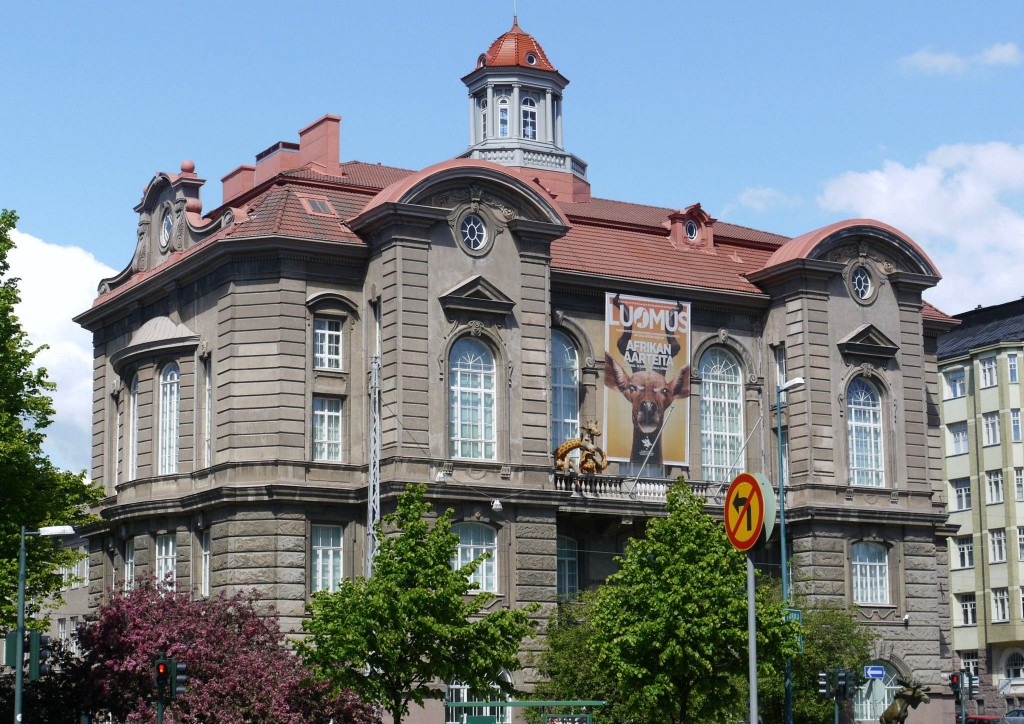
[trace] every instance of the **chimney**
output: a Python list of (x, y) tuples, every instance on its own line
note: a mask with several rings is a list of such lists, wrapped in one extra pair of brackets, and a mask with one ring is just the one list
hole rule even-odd
[(226, 204), (231, 200), (254, 188), (255, 170), (255, 166), (249, 165), (242, 165), (222, 177), (222, 204)]
[(318, 171), (331, 175), (340, 175), (340, 117), (328, 114), (299, 131), (299, 150), (298, 167), (315, 166)]

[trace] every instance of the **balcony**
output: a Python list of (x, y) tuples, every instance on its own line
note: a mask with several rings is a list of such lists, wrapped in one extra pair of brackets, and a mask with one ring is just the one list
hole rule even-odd
[[(556, 490), (569, 492), (583, 498), (615, 499), (660, 503), (665, 503), (668, 489), (675, 482), (673, 479), (624, 476), (588, 475), (553, 472), (553, 482)], [(722, 506), (729, 484), (717, 482), (687, 481), (692, 491), (710, 505)]]

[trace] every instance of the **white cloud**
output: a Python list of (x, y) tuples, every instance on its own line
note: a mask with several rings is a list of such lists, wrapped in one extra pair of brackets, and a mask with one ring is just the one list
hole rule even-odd
[(739, 195), (736, 203), (740, 206), (759, 212), (763, 212), (799, 206), (802, 202), (799, 198), (788, 195), (778, 190), (768, 187), (753, 187), (742, 190)]
[(960, 55), (949, 52), (936, 52), (926, 49), (919, 50), (912, 54), (900, 59), (899, 64), (905, 71), (935, 74), (947, 74), (958, 75), (964, 73), (968, 68), (978, 65), (1019, 65), (1024, 58), (1016, 44), (1010, 42), (995, 44), (975, 55)]
[(83, 249), (51, 244), (14, 229), (10, 235), (16, 246), (9, 255), (10, 275), (19, 278), (21, 301), (15, 311), (33, 345), (49, 345), (36, 358), (37, 364), (47, 369), (49, 379), (57, 385), (53, 398), (56, 411), (53, 424), (48, 428), (45, 450), (56, 466), (76, 472), (90, 467), (92, 429), (92, 335), (73, 322), (72, 317), (89, 308), (95, 298), (99, 280), (115, 272)]
[(880, 220), (899, 228), (924, 248), (945, 278), (925, 296), (947, 313), (959, 313), (980, 304), (987, 305), (1010, 301), (1024, 294), (1020, 270), (1024, 268), (1024, 147), (994, 142), (943, 146), (931, 151), (920, 164), (910, 167), (888, 160), (880, 169), (864, 172), (848, 172), (826, 182), (817, 202), (827, 211)]

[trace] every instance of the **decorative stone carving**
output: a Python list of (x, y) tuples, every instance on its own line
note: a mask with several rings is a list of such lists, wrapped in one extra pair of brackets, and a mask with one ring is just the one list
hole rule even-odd
[(495, 195), (485, 188), (478, 185), (473, 185), (467, 188), (453, 189), (437, 194), (431, 198), (431, 205), (444, 208), (455, 208), (456, 212), (452, 216), (457, 216), (459, 206), (468, 205), (475, 211), (479, 210), (481, 205), (489, 206), (502, 216), (507, 222), (520, 216), (520, 212), (518, 206)]
[(730, 335), (728, 328), (720, 328), (717, 333), (717, 336), (720, 343), (724, 344), (728, 339)]
[(479, 337), (482, 335), (484, 328), (484, 324), (479, 320), (472, 320), (467, 324), (469, 331), (470, 335), (474, 337)]
[(868, 248), (866, 244), (862, 242), (855, 246), (851, 245), (841, 247), (830, 252), (828, 256), (829, 261), (847, 264), (851, 262), (869, 259), (877, 264), (886, 276), (898, 271), (895, 262), (886, 256)]

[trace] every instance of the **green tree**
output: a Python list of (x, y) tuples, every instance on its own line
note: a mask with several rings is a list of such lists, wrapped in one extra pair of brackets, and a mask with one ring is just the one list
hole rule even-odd
[[(34, 361), (41, 348), (33, 348), (13, 309), (20, 299), (17, 279), (9, 276), (8, 256), (14, 245), (10, 233), (18, 221), (15, 213), (4, 209), (0, 214), (0, 628), (9, 629), (16, 625), (19, 548), (21, 525), (32, 531), (48, 525), (81, 525), (92, 520), (86, 508), (99, 502), (100, 492), (85, 481), (85, 472), (76, 474), (58, 470), (42, 452), (45, 428), (51, 423), (54, 411), (50, 394), (54, 388), (44, 368), (34, 369)], [(28, 537), (27, 542), (26, 612), (30, 615), (38, 610), (46, 599), (59, 599), (62, 582), (59, 567), (72, 565), (78, 557), (77, 553), (63, 548), (59, 539), (48, 537)]]
[[(681, 482), (668, 491), (667, 517), (650, 520), (644, 538), (631, 541), (619, 561), (620, 568), (600, 589), (589, 619), (597, 669), (611, 679), (601, 689), (621, 692), (621, 712), (631, 712), (631, 718), (618, 721), (659, 722), (715, 722), (745, 712), (744, 685), (748, 663), (748, 648), (745, 556), (730, 546), (721, 523), (704, 512), (704, 501)], [(756, 612), (759, 671), (766, 673), (782, 667), (786, 656), (795, 652), (798, 624), (785, 622), (784, 608), (767, 587), (758, 587)]]
[(482, 558), (458, 570), (451, 567), (460, 539), (451, 531), (451, 509), (440, 515), (431, 527), (426, 518), (432, 507), (424, 498), (426, 485), (411, 485), (398, 498), (396, 511), (376, 525), (380, 546), (374, 561), (374, 576), (343, 581), (335, 593), (317, 593), (309, 606), (311, 617), (304, 625), (310, 636), (299, 645), (300, 652), (315, 671), (337, 688), (350, 687), (364, 699), (387, 710), (396, 724), (408, 713), (410, 701), (420, 705), (429, 699), (444, 699), (443, 682), (461, 681), (477, 696), (487, 698), (496, 689), (506, 695), (513, 693), (511, 685), (501, 679), (502, 670), (513, 671), (521, 667), (517, 651), (524, 637), (532, 633), (534, 623), (529, 616), (535, 609), (499, 609), (481, 616), (494, 597), (491, 593), (472, 594), (477, 585), (469, 580)]

